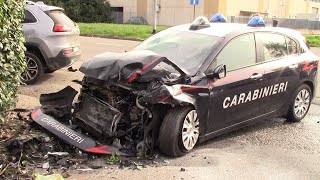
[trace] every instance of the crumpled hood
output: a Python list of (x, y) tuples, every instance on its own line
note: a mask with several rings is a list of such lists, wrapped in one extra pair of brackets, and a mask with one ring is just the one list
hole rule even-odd
[(83, 63), (81, 67), (80, 66), (80, 71), (87, 76), (95, 78), (101, 80), (126, 80), (130, 82), (134, 80), (138, 76), (143, 75), (153, 69), (157, 65), (162, 62), (168, 64), (178, 71), (181, 75), (185, 75), (186, 72), (170, 61), (165, 57), (163, 57), (151, 51), (147, 50), (140, 51), (134, 51), (123, 53), (105, 53), (98, 55)]

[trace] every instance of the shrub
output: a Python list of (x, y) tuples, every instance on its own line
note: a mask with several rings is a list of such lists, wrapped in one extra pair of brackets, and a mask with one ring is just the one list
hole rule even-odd
[[(52, 5), (64, 8), (65, 12), (68, 16), (71, 19), (76, 22), (111, 22), (111, 9), (109, 1), (105, 0), (43, 0), (44, 4)], [(36, 1), (38, 0), (34, 0), (32, 1)]]
[(16, 93), (21, 82), (21, 75), (24, 70), (26, 66), (25, 57), (25, 50), (24, 43), (25, 41), (22, 30), (22, 21), (24, 13), (25, 4), (25, 0), (0, 0), (0, 118), (3, 122), (5, 112), (10, 108), (14, 107), (16, 100)]
[(306, 35), (306, 39), (308, 43), (311, 47), (320, 47), (320, 36), (318, 35)]

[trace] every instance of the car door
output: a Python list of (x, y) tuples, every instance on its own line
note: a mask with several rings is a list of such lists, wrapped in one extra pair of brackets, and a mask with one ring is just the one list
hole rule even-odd
[(292, 39), (281, 34), (266, 32), (260, 32), (256, 34), (256, 38), (258, 46), (262, 52), (263, 60), (262, 64), (263, 64), (265, 70), (264, 81), (263, 80), (264, 86), (265, 95), (262, 99), (262, 102), (260, 108), (261, 114), (266, 114), (275, 112), (281, 109), (286, 104), (290, 97), (290, 96), (297, 86), (299, 82), (299, 60), (298, 45), (296, 41)]
[(208, 131), (211, 132), (246, 121), (259, 116), (259, 108), (260, 102), (258, 98), (258, 92), (262, 85), (263, 75), (264, 71), (262, 66), (256, 65), (257, 59), (256, 47), (254, 34), (249, 33), (234, 38), (230, 40), (217, 56), (213, 64), (209, 69), (210, 70), (219, 65), (224, 64), (227, 70), (226, 77), (221, 79), (215, 80), (208, 80), (212, 82), (209, 87), (210, 91), (210, 103), (209, 114)]

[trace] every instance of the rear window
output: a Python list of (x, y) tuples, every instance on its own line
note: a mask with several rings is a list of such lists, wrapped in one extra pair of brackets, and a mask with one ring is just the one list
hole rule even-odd
[(48, 13), (49, 17), (53, 20), (56, 25), (58, 24), (61, 25), (65, 25), (71, 27), (75, 26), (75, 23), (67, 16), (62, 12), (64, 11), (58, 10), (52, 10), (54, 11), (49, 11)]
[(37, 20), (30, 11), (26, 10), (24, 16), (23, 23), (36, 23), (37, 21)]
[(287, 43), (286, 42), (285, 36), (279, 34), (267, 33), (257, 33), (255, 37), (261, 41), (263, 46), (265, 62), (266, 61), (277, 59), (288, 55)]

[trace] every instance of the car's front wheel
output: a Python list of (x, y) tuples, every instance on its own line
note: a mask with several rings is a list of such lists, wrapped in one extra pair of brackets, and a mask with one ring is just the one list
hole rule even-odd
[(26, 60), (27, 66), (26, 70), (22, 73), (23, 82), (27, 84), (33, 84), (40, 78), (44, 71), (43, 65), (39, 58), (33, 53), (29, 52), (26, 52)]
[(301, 121), (306, 115), (308, 111), (311, 104), (312, 93), (310, 88), (308, 85), (304, 84), (300, 86), (299, 86), (296, 91), (295, 90), (292, 100), (291, 98), (291, 102), (287, 116), (288, 121), (297, 122)]
[(199, 125), (199, 119), (198, 115), (196, 111), (193, 107), (176, 107), (171, 109), (165, 117), (163, 121), (160, 129), (159, 140), (159, 147), (161, 152), (169, 156), (175, 157), (184, 155), (192, 150), (196, 144), (198, 140), (200, 132)]

